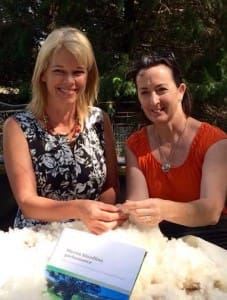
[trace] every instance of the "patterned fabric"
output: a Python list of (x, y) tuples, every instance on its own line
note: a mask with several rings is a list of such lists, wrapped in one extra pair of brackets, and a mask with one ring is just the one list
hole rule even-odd
[[(149, 196), (181, 202), (185, 202), (198, 199), (200, 196), (201, 171), (205, 155), (209, 147), (216, 142), (222, 139), (226, 139), (227, 135), (220, 129), (207, 123), (203, 122), (200, 126), (196, 135), (193, 140), (187, 157), (184, 163), (178, 167), (172, 167), (168, 173), (164, 173), (161, 169), (161, 165), (152, 154), (152, 150), (149, 145), (147, 132), (147, 128), (144, 127), (130, 136), (127, 141), (127, 145), (137, 158), (139, 168), (140, 168), (146, 178), (149, 191)], [(224, 213), (227, 213), (226, 209)]]
[[(30, 111), (21, 112), (14, 115), (15, 120), (19, 123), (26, 137), (29, 147), (37, 184), (37, 195), (57, 200), (90, 199), (97, 200), (99, 196), (106, 178), (106, 166), (104, 152), (104, 136), (103, 115), (102, 110), (96, 107), (92, 107), (88, 116), (85, 122), (84, 130), (77, 137), (73, 147), (69, 145), (66, 139), (63, 135), (52, 135), (42, 128)], [(14, 227), (24, 228), (22, 227), (48, 223), (32, 219), (26, 219), (19, 208), (15, 220)]]

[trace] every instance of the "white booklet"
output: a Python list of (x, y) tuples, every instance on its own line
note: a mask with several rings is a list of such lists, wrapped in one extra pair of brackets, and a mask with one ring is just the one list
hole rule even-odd
[(142, 264), (146, 254), (146, 250), (142, 248), (118, 241), (105, 235), (97, 235), (69, 228), (65, 228), (60, 237), (46, 267), (46, 275), (48, 287), (48, 293), (53, 296), (53, 299), (73, 299), (124, 300), (129, 299)]

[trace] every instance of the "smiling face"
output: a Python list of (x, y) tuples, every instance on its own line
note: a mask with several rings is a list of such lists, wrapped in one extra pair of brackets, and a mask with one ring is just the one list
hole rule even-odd
[(166, 122), (173, 118), (174, 115), (178, 112), (183, 113), (182, 106), (182, 100), (186, 87), (182, 82), (178, 88), (173, 78), (172, 70), (167, 66), (163, 64), (159, 64), (151, 67), (147, 69), (143, 69), (139, 71), (136, 78), (136, 82), (139, 100), (142, 108), (144, 112), (148, 119), (154, 123), (161, 122)]
[(69, 104), (74, 104), (80, 95), (84, 92), (86, 87), (88, 74), (87, 69), (84, 65), (81, 65), (69, 51), (65, 48), (61, 48), (56, 52), (53, 55), (46, 70), (42, 75), (41, 79), (46, 85), (48, 102), (56, 105)]

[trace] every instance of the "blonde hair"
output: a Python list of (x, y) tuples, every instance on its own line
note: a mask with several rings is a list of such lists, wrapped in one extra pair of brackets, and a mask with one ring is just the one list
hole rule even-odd
[(42, 45), (38, 54), (32, 77), (32, 99), (26, 108), (30, 109), (37, 119), (42, 119), (45, 108), (47, 99), (47, 91), (46, 84), (41, 79), (42, 75), (47, 68), (51, 58), (55, 52), (64, 47), (75, 56), (76, 60), (87, 68), (88, 72), (87, 85), (85, 91), (76, 102), (77, 107), (76, 108), (77, 117), (81, 124), (88, 113), (89, 109), (94, 103), (97, 98), (99, 83), (99, 76), (96, 62), (92, 46), (90, 42), (83, 32), (73, 27), (63, 27), (54, 30), (50, 33)]

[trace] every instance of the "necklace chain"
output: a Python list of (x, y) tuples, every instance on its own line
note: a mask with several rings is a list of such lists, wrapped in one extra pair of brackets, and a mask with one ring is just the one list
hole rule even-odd
[(80, 133), (81, 129), (81, 128), (77, 121), (75, 119), (75, 122), (73, 126), (68, 132), (64, 133), (56, 132), (56, 130), (52, 127), (50, 125), (49, 119), (47, 114), (44, 114), (43, 116), (43, 120), (44, 126), (46, 131), (51, 134), (57, 136), (61, 136), (65, 137), (68, 143), (69, 143), (73, 142), (78, 134)]
[(177, 142), (172, 145), (171, 150), (168, 157), (165, 157), (165, 156), (161, 149), (161, 139), (157, 131), (156, 131), (158, 142), (159, 143), (158, 148), (162, 164), (161, 168), (163, 172), (168, 173), (170, 171), (171, 167), (171, 162), (176, 151), (183, 135), (186, 129), (187, 125), (187, 120), (189, 119), (186, 119), (185, 125), (177, 141)]

